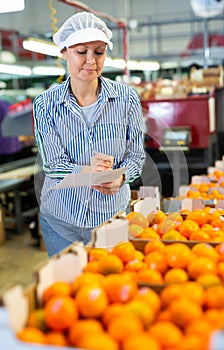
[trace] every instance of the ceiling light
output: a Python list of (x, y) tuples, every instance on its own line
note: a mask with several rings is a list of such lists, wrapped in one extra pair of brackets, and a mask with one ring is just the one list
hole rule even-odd
[(14, 65), (0, 64), (0, 73), (5, 73), (14, 75), (29, 76), (30, 76), (32, 72), (30, 68), (26, 66)]
[(65, 70), (64, 68), (44, 66), (37, 66), (32, 69), (33, 74), (37, 75), (56, 76), (65, 75)]
[(109, 67), (111, 67), (112, 63), (112, 59), (110, 57), (106, 57), (105, 59), (104, 66)]
[(130, 70), (137, 70), (138, 68), (138, 62), (134, 60), (131, 60), (127, 62), (127, 68)]
[(24, 0), (9, 0), (5, 1), (4, 0), (0, 1), (0, 13), (13, 12), (21, 11), (24, 10), (25, 6)]
[(139, 70), (148, 71), (156, 71), (160, 69), (160, 64), (158, 62), (154, 61), (140, 61), (138, 64), (138, 68)]
[(27, 50), (43, 54), (57, 57), (61, 57), (61, 55), (59, 51), (57, 46), (53, 43), (49, 41), (36, 38), (27, 38), (27, 39), (23, 41), (23, 48)]
[(123, 69), (126, 67), (126, 63), (125, 60), (121, 59), (113, 59), (111, 63), (111, 67)]

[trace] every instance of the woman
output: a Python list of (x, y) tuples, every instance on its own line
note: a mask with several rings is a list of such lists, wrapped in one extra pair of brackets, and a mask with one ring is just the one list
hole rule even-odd
[[(81, 12), (70, 17), (54, 35), (53, 40), (58, 46), (63, 58), (67, 63), (69, 75), (65, 82), (49, 89), (38, 96), (34, 102), (35, 134), (42, 161), (45, 178), (41, 194), (40, 213), (40, 224), (43, 237), (49, 256), (56, 254), (74, 242), (89, 243), (92, 229), (107, 220), (120, 211), (126, 211), (130, 198), (130, 188), (128, 184), (141, 175), (145, 154), (143, 146), (143, 137), (142, 126), (143, 122), (141, 105), (135, 90), (124, 84), (103, 78), (101, 74), (103, 69), (106, 56), (107, 48), (112, 49), (112, 34), (104, 22), (93, 14), (86, 12)], [(115, 182), (102, 183), (98, 186), (89, 186), (52, 190), (66, 175), (115, 169), (129, 167)]]

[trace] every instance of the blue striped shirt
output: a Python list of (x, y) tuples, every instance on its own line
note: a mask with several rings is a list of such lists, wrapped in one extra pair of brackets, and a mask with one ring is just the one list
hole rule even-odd
[[(141, 105), (136, 90), (127, 85), (115, 82), (101, 76), (101, 91), (98, 97), (91, 125), (87, 125), (82, 116), (81, 109), (69, 89), (70, 77), (64, 82), (47, 90), (36, 97), (34, 101), (34, 117), (35, 135), (45, 174), (45, 178), (41, 194), (41, 210), (73, 225), (80, 227), (96, 227), (120, 211), (126, 210), (130, 199), (130, 188), (128, 184), (141, 175), (145, 157), (143, 142), (143, 119)], [(64, 178), (67, 173), (80, 173), (84, 165), (89, 165), (94, 152), (100, 152), (114, 157), (114, 168), (129, 167), (126, 173), (127, 183), (121, 187), (115, 195), (106, 195), (87, 186), (75, 188), (69, 188), (57, 190), (49, 190)]]

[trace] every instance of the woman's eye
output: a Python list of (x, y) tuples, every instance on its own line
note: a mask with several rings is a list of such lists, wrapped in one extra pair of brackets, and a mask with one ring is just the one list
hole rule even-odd
[(86, 51), (78, 51), (78, 54), (83, 55), (87, 53)]
[(99, 56), (104, 54), (104, 52), (95, 52), (96, 55), (100, 55)]

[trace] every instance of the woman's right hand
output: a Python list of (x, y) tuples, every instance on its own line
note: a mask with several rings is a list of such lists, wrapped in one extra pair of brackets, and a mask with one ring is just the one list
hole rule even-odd
[(82, 173), (91, 172), (99, 172), (103, 171), (112, 170), (114, 157), (110, 156), (104, 154), (98, 153), (92, 158), (91, 163), (91, 165), (89, 166), (85, 166), (83, 169)]

